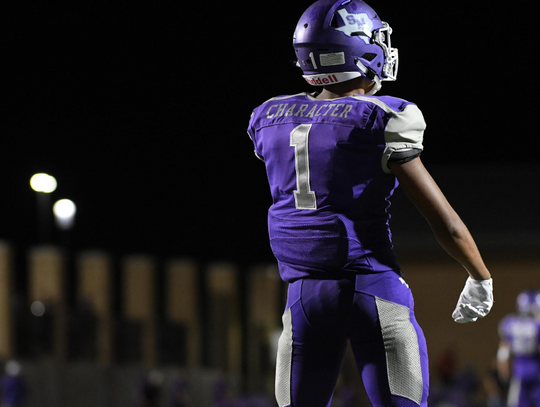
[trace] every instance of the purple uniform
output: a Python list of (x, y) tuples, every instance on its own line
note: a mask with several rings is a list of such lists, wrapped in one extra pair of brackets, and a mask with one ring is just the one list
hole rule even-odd
[(368, 394), (374, 406), (425, 406), (428, 392), (428, 363), (424, 336), (414, 317), (412, 294), (401, 275), (392, 244), (388, 212), (389, 200), (398, 182), (387, 166), (389, 160), (406, 160), (417, 156), (421, 150), (425, 123), (418, 106), (398, 98), (359, 95), (329, 100), (317, 100), (312, 94), (302, 94), (272, 98), (254, 110), (248, 129), (256, 154), (265, 164), (273, 202), (267, 215), (271, 248), (277, 260), (282, 279), (290, 283), (287, 306), (283, 318), (284, 329), (279, 342), (276, 381), (276, 397), (280, 407), (324, 407), (330, 404), (346, 346), (350, 342)]
[(533, 406), (540, 407), (540, 321), (531, 316), (522, 316), (512, 315), (506, 317), (500, 322), (499, 331), (502, 340), (509, 344), (513, 361), (512, 372), (512, 382), (509, 390), (508, 407), (526, 407)]
[(399, 269), (392, 246), (388, 212), (389, 200), (398, 183), (386, 165), (390, 155), (395, 152), (422, 150), (422, 136), (425, 125), (421, 112), (414, 104), (393, 97), (356, 96), (327, 101), (317, 100), (308, 94), (303, 94), (274, 98), (255, 109), (248, 131), (254, 143), (256, 155), (265, 162), (273, 203), (268, 212), (268, 224), (271, 247), (279, 265), (281, 276), (288, 283), (304, 277), (315, 277), (343, 272), (370, 273)]

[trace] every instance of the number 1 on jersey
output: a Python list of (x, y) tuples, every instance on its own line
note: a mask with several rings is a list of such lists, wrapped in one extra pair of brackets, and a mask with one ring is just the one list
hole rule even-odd
[(290, 146), (294, 147), (295, 159), (295, 166), (297, 190), (294, 191), (295, 203), (296, 209), (306, 209), (310, 210), (317, 209), (316, 197), (315, 192), (311, 191), (310, 186), (309, 157), (308, 147), (309, 135), (312, 125), (310, 124), (301, 124), (292, 130), (290, 134)]

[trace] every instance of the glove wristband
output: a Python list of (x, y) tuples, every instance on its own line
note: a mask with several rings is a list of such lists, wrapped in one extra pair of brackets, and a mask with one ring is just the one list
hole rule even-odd
[(491, 278), (484, 280), (475, 280), (470, 277), (468, 277), (467, 283), (477, 286), (481, 286), (484, 288), (488, 288), (492, 286), (492, 278)]

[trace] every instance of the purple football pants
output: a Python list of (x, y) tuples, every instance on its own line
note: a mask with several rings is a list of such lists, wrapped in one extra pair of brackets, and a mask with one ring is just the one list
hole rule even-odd
[(540, 378), (525, 380), (518, 378), (513, 378), (509, 389), (507, 407), (540, 407)]
[(276, 397), (279, 407), (326, 407), (330, 405), (348, 342), (351, 346), (362, 381), (373, 406), (395, 406), (402, 407), (427, 406), (428, 383), (428, 358), (424, 335), (414, 316), (414, 306), (411, 291), (403, 279), (395, 272), (353, 276), (337, 280), (302, 279), (289, 284), (287, 305), (283, 317), (283, 331), (279, 339), (276, 374)]

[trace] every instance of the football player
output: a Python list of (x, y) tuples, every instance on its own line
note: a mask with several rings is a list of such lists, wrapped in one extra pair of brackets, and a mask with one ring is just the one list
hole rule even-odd
[(540, 407), (540, 291), (526, 290), (517, 295), (517, 314), (509, 315), (502, 319), (499, 325), (500, 342), (497, 357), (499, 375), (503, 381), (510, 382), (507, 403), (507, 407)]
[(293, 44), (298, 66), (309, 84), (323, 87), (320, 91), (273, 97), (253, 110), (248, 129), (257, 157), (264, 161), (273, 202), (268, 213), (268, 225), (271, 248), (277, 260), (281, 277), (288, 284), (288, 296), (278, 348), (275, 393), (279, 407), (324, 407), (330, 404), (348, 341), (350, 341), (357, 366), (373, 406), (425, 406), (428, 392), (428, 360), (424, 335), (415, 318), (411, 291), (403, 277), (393, 249), (389, 224), (389, 199), (399, 183), (427, 220), (439, 242), (468, 272), (468, 277), (452, 316), (459, 323), (475, 321), (489, 313), (493, 302), (491, 276), (470, 233), (422, 164), (420, 157), (425, 123), (420, 109), (413, 103), (390, 96), (375, 96), (384, 81), (395, 81), (398, 69), (398, 53), (391, 43), (392, 29), (362, 0), (320, 0), (311, 5), (300, 18), (294, 33)]

